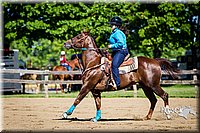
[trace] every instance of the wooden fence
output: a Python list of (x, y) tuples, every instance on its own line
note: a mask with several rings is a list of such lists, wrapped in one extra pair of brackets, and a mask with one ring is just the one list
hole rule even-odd
[[(15, 79), (11, 79), (3, 78), (1, 82), (18, 83), (38, 83), (42, 84), (59, 83), (64, 83), (69, 84), (67, 83), (74, 84), (82, 84), (82, 81), (80, 80), (71, 80), (63, 81), (49, 80), (47, 79), (48, 75), (53, 74), (82, 74), (82, 72), (80, 71), (63, 71), (57, 72), (59, 71), (40, 70), (30, 70), (12, 69), (1, 69), (0, 72), (1, 74), (6, 73), (17, 73), (26, 74), (30, 74), (45, 75), (43, 76), (47, 78), (43, 80), (31, 80)], [(191, 80), (180, 79), (176, 80), (161, 80), (161, 84), (185, 84), (196, 85), (200, 85), (200, 80), (197, 79), (198, 75), (200, 76), (200, 70), (195, 69), (193, 70), (183, 70), (177, 75), (193, 75), (193, 79)], [(162, 75), (169, 75), (163, 71), (162, 70)]]
[[(80, 80), (71, 80), (63, 81), (53, 80), (49, 80), (48, 77), (51, 74), (82, 74), (82, 72), (80, 71), (63, 71), (63, 72), (44, 70), (29, 70), (11, 69), (0, 69), (0, 74), (9, 73), (16, 73), (27, 74), (31, 74), (44, 75), (44, 78), (41, 80), (33, 80), (15, 79), (9, 79), (3, 78), (1, 81), (1, 82), (6, 83), (37, 83), (42, 84), (44, 85), (46, 96), (47, 98), (48, 96), (48, 88), (45, 88), (46, 85), (47, 87), (47, 84), (82, 84), (82, 81)], [(193, 79), (191, 80), (180, 79), (176, 80), (161, 80), (161, 84), (187, 84), (194, 85), (199, 87), (200, 83), (200, 80), (198, 80), (198, 76), (200, 76), (200, 70), (199, 70), (193, 69), (195, 70), (182, 70), (180, 74), (179, 72), (179, 75), (192, 75)], [(169, 75), (163, 71), (162, 70), (162, 75)]]
[(41, 70), (29, 70), (13, 69), (1, 69), (0, 72), (3, 73), (14, 73), (29, 74), (33, 74), (42, 75), (45, 77), (41, 80), (32, 80), (16, 79), (2, 79), (2, 82), (17, 83), (31, 83), (48, 84), (55, 84), (53, 83), (58, 84), (63, 83), (63, 84), (67, 83), (65, 84), (82, 84), (82, 81), (80, 80), (70, 80), (64, 81), (52, 80), (48, 80), (48, 75), (52, 74), (56, 75), (57, 74), (82, 74), (82, 72), (80, 71), (62, 71), (64, 72), (60, 71), (59, 72), (57, 71)]
[[(200, 77), (200, 70), (194, 69), (192, 70), (181, 70), (181, 71), (178, 75), (178, 76), (187, 75), (192, 75), (192, 79), (188, 80), (189, 79), (182, 79), (180, 76), (178, 80), (161, 80), (161, 84), (185, 84), (196, 85), (200, 85), (200, 80), (198, 80), (198, 74)], [(169, 75), (163, 71), (162, 70), (162, 75)]]

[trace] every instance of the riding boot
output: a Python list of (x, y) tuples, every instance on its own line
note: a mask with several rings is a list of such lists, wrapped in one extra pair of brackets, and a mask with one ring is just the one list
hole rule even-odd
[(117, 91), (117, 87), (115, 82), (112, 76), (111, 75), (110, 81), (108, 85), (108, 86), (110, 89), (115, 91), (116, 89)]
[(118, 89), (115, 82), (113, 82), (114, 86), (113, 84), (112, 90), (117, 90)]

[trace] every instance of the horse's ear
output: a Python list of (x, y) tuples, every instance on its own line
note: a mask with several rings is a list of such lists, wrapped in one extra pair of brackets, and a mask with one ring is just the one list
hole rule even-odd
[(83, 32), (85, 35), (89, 35), (90, 31), (91, 30), (87, 28), (86, 29), (85, 28)]
[(89, 32), (83, 32), (84, 35), (89, 35)]

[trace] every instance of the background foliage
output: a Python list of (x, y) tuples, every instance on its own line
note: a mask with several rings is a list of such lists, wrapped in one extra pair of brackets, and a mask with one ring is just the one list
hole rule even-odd
[(4, 45), (10, 47), (10, 49), (19, 49), (19, 58), (26, 62), (31, 60), (34, 67), (40, 68), (59, 64), (59, 56), (61, 51), (65, 50), (68, 56), (67, 55), (68, 60), (74, 52), (73, 50), (67, 50), (63, 48), (63, 43), (67, 40), (80, 33), (85, 30), (90, 32), (96, 41), (98, 47), (105, 48), (108, 44), (107, 40), (111, 32), (111, 29), (108, 23), (113, 16), (120, 16), (124, 22), (123, 26), (129, 31), (127, 35), (127, 42), (130, 53), (134, 56), (141, 55), (152, 57), (157, 57), (174, 58), (178, 55), (183, 54), (185, 49), (189, 48), (193, 45), (191, 35), (191, 27), (189, 19), (193, 15), (197, 14), (200, 9), (199, 3), (188, 4), (178, 3), (162, 3), (150, 4), (126, 2), (112, 3), (68, 3), (64, 2), (60, 3), (19, 3), (3, 2), (3, 15), (4, 23), (3, 27), (4, 33)]

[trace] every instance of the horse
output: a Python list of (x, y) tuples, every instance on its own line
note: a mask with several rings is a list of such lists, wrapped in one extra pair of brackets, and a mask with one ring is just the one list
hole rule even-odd
[[(20, 79), (29, 80), (36, 80), (41, 79), (41, 76), (36, 74), (24, 74), (20, 76)], [(40, 91), (40, 84), (38, 83), (36, 83), (36, 88), (31, 87), (31, 89), (33, 92), (34, 90), (37, 95)], [(26, 89), (28, 88), (25, 87), (25, 83), (22, 83), (22, 93), (24, 94)], [(40, 69), (32, 68), (27, 68), (27, 70), (38, 70)]]
[[(80, 69), (81, 67), (80, 63), (79, 62), (80, 54), (75, 54), (71, 56), (71, 60), (68, 62), (70, 66), (72, 69), (73, 70), (76, 68)], [(59, 75), (53, 75), (53, 79), (56, 80), (57, 80), (57, 79), (62, 81), (66, 80), (73, 79), (73, 75), (69, 74), (59, 74), (61, 75), (57, 74)], [(52, 70), (55, 71), (68, 71), (67, 68), (66, 68), (63, 66), (54, 66)], [(61, 92), (64, 93), (64, 91), (65, 85), (60, 84)], [(65, 87), (69, 90), (67, 91), (70, 92), (71, 84), (70, 84)], [(58, 93), (57, 88), (56, 86), (56, 93)]]
[[(110, 79), (104, 71), (100, 67), (106, 64), (101, 63), (101, 59), (103, 56), (102, 52), (95, 43), (94, 39), (90, 36), (88, 32), (82, 32), (74, 37), (68, 40), (64, 43), (64, 47), (68, 49), (70, 48), (77, 49), (79, 48), (82, 49), (82, 57), (83, 67), (82, 80), (83, 84), (81, 89), (73, 104), (68, 110), (63, 113), (63, 119), (67, 119), (73, 112), (76, 107), (89, 92), (91, 92), (94, 98), (96, 106), (97, 111), (95, 117), (90, 120), (96, 122), (101, 120), (101, 93), (104, 91), (113, 91), (106, 88), (105, 82)], [(165, 71), (169, 73), (173, 78), (177, 78), (177, 73), (180, 71), (174, 67), (171, 62), (166, 59), (162, 58), (156, 58), (154, 59), (142, 56), (138, 56), (138, 69), (135, 70), (128, 73), (122, 74), (120, 75), (121, 83), (119, 90), (120, 90), (133, 85), (137, 83), (141, 86), (146, 96), (149, 100), (151, 105), (147, 114), (144, 118), (144, 120), (151, 120), (155, 106), (157, 102), (157, 98), (156, 98), (155, 94), (162, 98), (164, 102), (165, 107), (169, 108), (168, 93), (163, 90), (160, 85), (160, 81), (162, 72), (161, 68), (164, 66)], [(166, 117), (170, 120), (170, 115)]]

